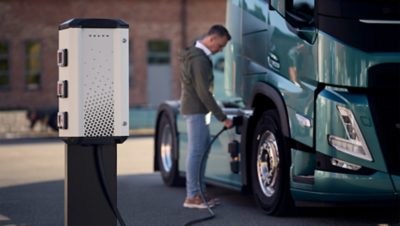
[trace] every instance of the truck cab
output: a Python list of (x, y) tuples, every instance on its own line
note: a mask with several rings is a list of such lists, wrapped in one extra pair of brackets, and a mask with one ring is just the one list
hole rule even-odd
[[(232, 37), (225, 50), (224, 85), (226, 92), (220, 97), (221, 105), (231, 117), (240, 117), (242, 122), (237, 128), (221, 136), (211, 149), (205, 178), (211, 183), (242, 189), (251, 189), (260, 208), (272, 215), (282, 215), (288, 213), (293, 206), (312, 203), (346, 204), (351, 203), (399, 203), (400, 177), (400, 5), (397, 1), (316, 0), (227, 0), (226, 25)], [(184, 175), (184, 158), (186, 154), (186, 130), (179, 114), (179, 101), (162, 104), (159, 110), (155, 148), (157, 162), (164, 179), (173, 178), (168, 184), (172, 185)], [(171, 170), (168, 174), (163, 170), (163, 156), (170, 156)], [(171, 135), (163, 136), (163, 120), (170, 123)], [(214, 119), (210, 129), (214, 136), (222, 125)], [(163, 145), (164, 137), (170, 137), (172, 146)], [(238, 155), (233, 157), (229, 154), (236, 146)]]

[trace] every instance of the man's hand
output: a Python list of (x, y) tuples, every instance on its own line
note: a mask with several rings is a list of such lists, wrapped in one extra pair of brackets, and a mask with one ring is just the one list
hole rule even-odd
[(225, 119), (223, 123), (224, 123), (224, 126), (228, 129), (232, 128), (233, 126), (233, 121), (229, 119)]

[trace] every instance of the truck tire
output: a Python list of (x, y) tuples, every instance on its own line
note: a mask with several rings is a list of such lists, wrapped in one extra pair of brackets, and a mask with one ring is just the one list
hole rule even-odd
[(289, 161), (290, 153), (285, 150), (284, 141), (279, 122), (279, 116), (276, 110), (269, 110), (263, 113), (256, 126), (251, 158), (251, 171), (252, 187), (255, 199), (257, 203), (267, 214), (279, 216), (288, 214), (292, 207), (292, 201), (289, 189)]
[(167, 112), (161, 114), (158, 126), (157, 127), (158, 132), (157, 135), (157, 141), (156, 153), (158, 166), (163, 180), (166, 185), (171, 186), (180, 186), (184, 185), (184, 179), (179, 176), (178, 161), (178, 145), (176, 129), (176, 125), (172, 116)]

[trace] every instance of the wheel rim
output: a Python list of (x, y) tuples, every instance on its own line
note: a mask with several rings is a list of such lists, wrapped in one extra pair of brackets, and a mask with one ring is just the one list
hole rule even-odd
[(261, 137), (259, 144), (257, 156), (257, 174), (260, 187), (262, 191), (265, 196), (270, 197), (274, 195), (276, 191), (277, 181), (278, 176), (279, 172), (279, 151), (276, 139), (274, 134), (270, 131), (266, 131)]
[(163, 167), (166, 172), (170, 172), (172, 167), (172, 132), (171, 127), (168, 123), (163, 129), (162, 131), (161, 146), (161, 158)]

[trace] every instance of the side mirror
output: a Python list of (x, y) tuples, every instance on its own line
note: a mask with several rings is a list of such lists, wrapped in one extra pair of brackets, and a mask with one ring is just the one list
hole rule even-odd
[(299, 37), (311, 44), (313, 44), (315, 42), (317, 35), (317, 31), (315, 27), (303, 27), (305, 28), (300, 28), (296, 29), (296, 32)]
[(311, 17), (308, 18), (303, 16), (301, 17), (288, 11), (286, 14), (286, 19), (288, 26), (288, 27), (292, 32), (296, 33), (299, 37), (312, 44), (314, 43), (317, 36), (317, 30), (315, 26), (314, 19)]

